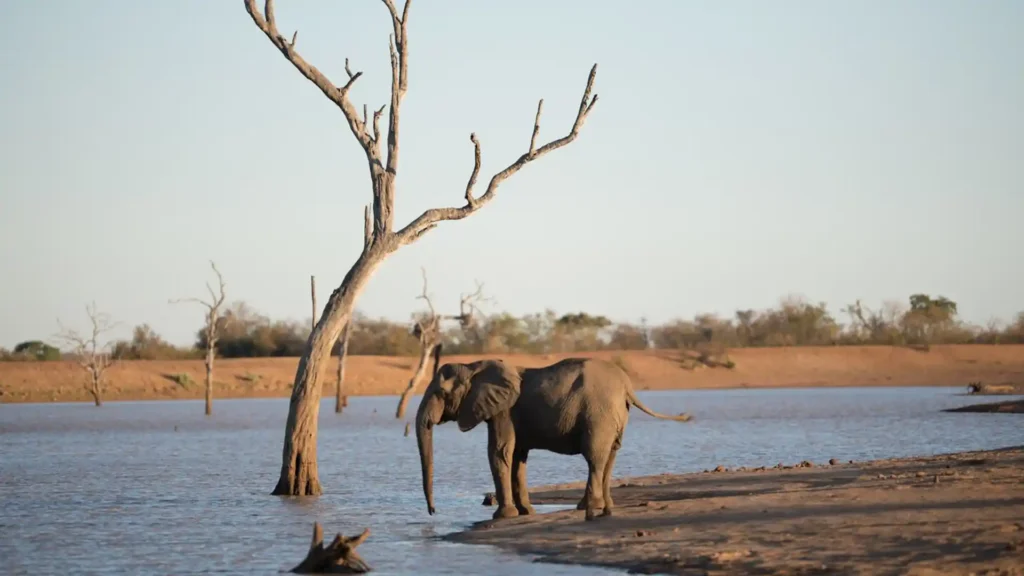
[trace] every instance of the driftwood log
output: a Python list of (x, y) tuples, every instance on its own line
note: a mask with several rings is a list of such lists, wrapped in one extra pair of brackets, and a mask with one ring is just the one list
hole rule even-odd
[(302, 574), (319, 573), (344, 574), (367, 573), (373, 569), (357, 554), (356, 548), (367, 539), (370, 533), (368, 528), (364, 529), (362, 533), (357, 536), (344, 537), (340, 532), (326, 548), (323, 544), (323, 529), (319, 523), (315, 521), (313, 537), (310, 548), (305, 559), (289, 572)]

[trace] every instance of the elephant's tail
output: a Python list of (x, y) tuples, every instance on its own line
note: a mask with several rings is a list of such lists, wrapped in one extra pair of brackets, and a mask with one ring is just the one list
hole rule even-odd
[(630, 403), (638, 408), (645, 413), (653, 417), (669, 420), (684, 422), (691, 420), (692, 416), (689, 414), (684, 412), (676, 416), (672, 416), (659, 413), (652, 410), (642, 403), (635, 394), (633, 390), (628, 390), (628, 399)]

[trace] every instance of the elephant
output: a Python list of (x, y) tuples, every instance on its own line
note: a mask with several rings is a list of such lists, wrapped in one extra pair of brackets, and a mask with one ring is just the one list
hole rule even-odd
[(610, 493), (611, 474), (628, 419), (628, 412), (631, 405), (654, 417), (684, 422), (691, 419), (690, 415), (667, 416), (650, 410), (636, 398), (628, 373), (614, 363), (594, 358), (568, 358), (544, 367), (524, 368), (510, 365), (500, 360), (484, 360), (468, 363), (446, 363), (436, 370), (420, 402), (415, 420), (424, 494), (429, 514), (435, 514), (433, 495), (433, 426), (456, 420), (460, 431), (467, 432), (482, 422), (487, 422), (489, 462), (498, 506), (493, 519), (506, 518), (535, 513), (529, 499), (526, 481), (527, 458), (530, 450), (539, 449), (566, 455), (582, 454), (588, 465), (588, 478), (585, 492), (576, 509), (585, 510), (585, 520), (592, 520), (599, 516), (610, 516), (614, 505)]

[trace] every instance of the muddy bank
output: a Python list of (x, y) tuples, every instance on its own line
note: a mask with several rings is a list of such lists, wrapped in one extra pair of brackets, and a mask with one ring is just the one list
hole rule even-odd
[[(911, 386), (934, 385), (965, 387), (971, 382), (1024, 382), (1024, 345), (951, 345), (933, 347), (928, 351), (886, 346), (851, 346), (730, 349), (724, 358), (732, 367), (721, 365), (709, 366), (675, 351), (605, 351), (589, 353), (524, 355), (450, 356), (444, 361), (470, 361), (489, 356), (524, 366), (542, 366), (570, 356), (601, 357), (617, 363), (629, 372), (639, 390), (861, 386)], [(107, 372), (106, 401), (133, 400), (201, 399), (204, 368), (201, 360), (178, 361), (125, 361)], [(72, 362), (0, 362), (0, 402), (90, 401), (84, 389), (85, 373)], [(290, 393), (298, 362), (296, 358), (218, 359), (215, 372), (215, 398), (259, 397), (287, 397)], [(352, 356), (346, 363), (346, 393), (353, 395), (396, 395), (405, 387), (418, 359), (407, 357)], [(324, 395), (334, 394), (333, 359), (324, 386)]]
[(943, 410), (947, 412), (992, 413), (1024, 413), (1024, 400), (1018, 400), (1016, 401), (1008, 401), (978, 404)]
[[(478, 523), (473, 529), (445, 537), (452, 541), (492, 545), (522, 553), (540, 555), (542, 561), (615, 567), (635, 573), (664, 574), (911, 574), (915, 575), (1024, 574), (1024, 446), (1000, 450), (856, 463), (819, 463), (782, 469), (727, 471), (624, 479), (615, 483), (612, 494), (617, 506), (613, 516), (586, 523), (581, 512), (573, 510)], [(582, 495), (582, 483), (531, 490), (532, 503), (574, 505)]]

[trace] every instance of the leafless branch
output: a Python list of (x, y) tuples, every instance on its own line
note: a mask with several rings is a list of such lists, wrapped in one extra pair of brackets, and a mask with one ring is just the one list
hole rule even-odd
[(473, 324), (475, 316), (479, 313), (479, 304), (493, 299), (484, 296), (483, 291), (483, 284), (476, 280), (476, 290), (472, 293), (460, 295), (459, 315), (449, 317), (450, 319), (457, 320), (463, 328), (467, 328)]
[(472, 194), (476, 181), (478, 177), (481, 164), (481, 149), (475, 133), (471, 133), (470, 139), (474, 146), (474, 166), (466, 188), (465, 198), (467, 205), (475, 208), (476, 201)]
[(391, 15), (392, 19), (393, 33), (389, 39), (392, 73), (392, 96), (390, 109), (388, 143), (387, 171), (393, 175), (397, 172), (399, 145), (399, 128), (400, 106), (408, 86), (408, 59), (407, 28), (408, 12), (411, 0), (406, 0), (401, 17), (399, 16), (393, 0), (383, 0)]
[[(209, 299), (205, 300), (194, 297), (190, 298), (172, 299), (168, 302), (172, 304), (187, 303), (193, 303), (201, 305), (207, 309), (207, 315), (205, 328), (208, 340), (207, 344), (211, 347), (215, 345), (217, 340), (216, 327), (219, 312), (226, 299), (226, 284), (221, 273), (214, 262), (211, 260), (210, 265), (215, 274), (217, 279), (218, 289), (215, 291), (213, 287), (207, 282), (206, 285), (209, 295)], [(272, 0), (268, 0), (268, 3), (272, 3)]]
[(365, 123), (360, 120), (357, 110), (348, 98), (348, 92), (361, 75), (362, 71), (353, 73), (346, 58), (345, 68), (349, 81), (339, 87), (329, 80), (324, 73), (308, 62), (295, 50), (294, 39), (291, 44), (282, 36), (277, 27), (274, 13), (273, 0), (266, 0), (262, 15), (256, 6), (256, 0), (245, 0), (246, 9), (255, 24), (282, 54), (299, 72), (316, 86), (324, 95), (341, 109), (345, 116), (351, 131), (370, 158), (373, 145), (372, 137), (366, 132)]
[(467, 189), (466, 204), (461, 207), (438, 208), (428, 209), (402, 229), (395, 233), (400, 244), (409, 244), (423, 234), (425, 228), (443, 221), (460, 220), (475, 212), (492, 199), (501, 183), (531, 162), (574, 141), (588, 116), (598, 99), (597, 94), (591, 96), (598, 65), (594, 64), (590, 72), (585, 90), (575, 120), (568, 134), (536, 148), (535, 138), (539, 128), (539, 121), (543, 100), (540, 101), (535, 119), (534, 131), (530, 149), (511, 164), (492, 177), (484, 194), (476, 198), (472, 197), (472, 189), (478, 170), (479, 149), (480, 145), (474, 133), (470, 138), (474, 146), (474, 169)]
[(373, 117), (373, 135), (375, 143), (379, 142), (380, 136), (379, 122), (386, 105), (382, 105), (379, 109), (374, 112)]
[(539, 99), (534, 127), (531, 138), (529, 151), (529, 155), (532, 156), (536, 153), (536, 140), (539, 132), (541, 115), (543, 103), (543, 99)]
[(430, 312), (430, 317), (432, 318), (436, 317), (436, 312), (428, 293), (428, 282), (425, 268), (421, 267), (422, 285), (422, 289), (421, 294), (416, 299), (422, 299), (426, 302)]
[(296, 51), (294, 43), (287, 42), (278, 30), (274, 13), (273, 0), (266, 0), (262, 15), (256, 6), (256, 0), (245, 0), (246, 9), (255, 24), (290, 63), (336, 105), (343, 111), (352, 133), (363, 148), (370, 166), (373, 182), (373, 220), (374, 232), (371, 242), (365, 243), (364, 252), (379, 243), (384, 250), (391, 251), (399, 245), (392, 237), (394, 186), (398, 163), (400, 106), (408, 85), (408, 62), (407, 21), (411, 0), (407, 0), (400, 16), (393, 0), (383, 0), (391, 16), (393, 30), (389, 44), (392, 67), (392, 85), (389, 118), (387, 157), (385, 164), (380, 148), (381, 134), (379, 124), (385, 105), (374, 113), (371, 126), (368, 119), (368, 110), (364, 104), (362, 117), (348, 97), (349, 90), (362, 74), (361, 70), (353, 72), (346, 57), (345, 70), (348, 80), (343, 86), (337, 86), (322, 72), (306, 60)]

